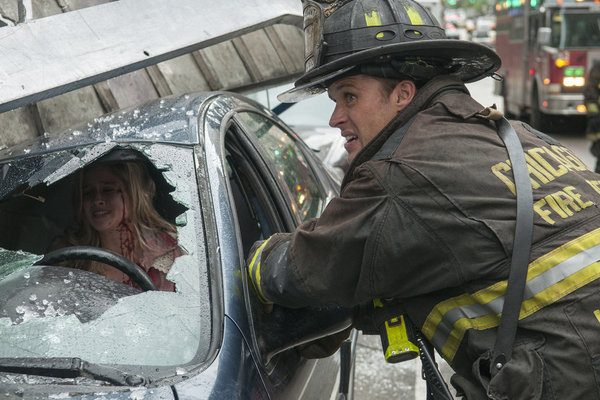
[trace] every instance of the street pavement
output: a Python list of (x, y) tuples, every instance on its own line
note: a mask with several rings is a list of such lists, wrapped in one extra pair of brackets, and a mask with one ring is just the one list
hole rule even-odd
[[(360, 335), (357, 344), (354, 400), (402, 400), (407, 399), (426, 400), (426, 383), (421, 377), (421, 364), (419, 358), (395, 364), (389, 364), (385, 362), (379, 337), (374, 335)], [(453, 370), (436, 354), (436, 360), (445, 379), (451, 389), (451, 393), (455, 393), (449, 382)]]

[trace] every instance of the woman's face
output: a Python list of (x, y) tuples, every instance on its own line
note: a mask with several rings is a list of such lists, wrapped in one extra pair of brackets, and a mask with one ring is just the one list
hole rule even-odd
[(123, 182), (112, 172), (108, 166), (99, 166), (87, 170), (84, 175), (82, 192), (83, 208), (84, 217), (93, 228), (100, 233), (116, 230), (120, 223), (126, 219), (127, 215), (127, 196), (125, 191)]

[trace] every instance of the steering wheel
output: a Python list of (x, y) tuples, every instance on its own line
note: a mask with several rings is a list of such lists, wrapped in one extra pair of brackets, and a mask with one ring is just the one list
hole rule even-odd
[(157, 290), (155, 284), (141, 267), (117, 253), (101, 248), (89, 246), (74, 246), (57, 249), (46, 254), (36, 265), (51, 265), (68, 260), (90, 260), (100, 262), (114, 267), (125, 274), (144, 291), (153, 290)]

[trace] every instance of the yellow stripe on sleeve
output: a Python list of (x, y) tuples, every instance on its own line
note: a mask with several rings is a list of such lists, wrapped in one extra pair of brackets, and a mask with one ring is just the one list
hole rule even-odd
[(270, 238), (260, 245), (260, 246), (255, 252), (249, 266), (249, 274), (254, 285), (256, 289), (257, 294), (261, 301), (265, 303), (270, 303), (271, 301), (265, 296), (261, 287), (261, 277), (260, 273), (261, 259), (262, 252), (264, 248), (270, 239)]

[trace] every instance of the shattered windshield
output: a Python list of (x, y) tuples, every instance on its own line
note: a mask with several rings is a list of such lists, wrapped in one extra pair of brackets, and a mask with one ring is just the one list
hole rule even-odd
[(587, 11), (578, 13), (565, 13), (555, 12), (552, 16), (552, 47), (567, 48), (597, 47), (600, 42), (600, 13), (595, 13)]
[[(207, 272), (193, 154), (191, 147), (156, 144), (132, 144), (122, 147), (110, 142), (96, 144), (18, 159), (0, 165), (0, 282), (0, 365), (4, 359), (75, 357), (91, 363), (137, 366), (183, 366), (207, 354), (211, 335), (211, 320)], [(147, 272), (159, 290), (143, 292), (132, 278), (97, 261), (64, 261), (52, 267), (33, 265), (51, 250), (68, 248), (74, 244), (111, 248), (109, 238), (114, 238), (121, 251)], [(149, 184), (138, 184), (125, 178), (109, 178), (123, 169), (133, 176), (140, 171), (151, 180)], [(156, 193), (148, 212), (137, 214), (144, 204), (139, 195), (151, 185)], [(111, 230), (106, 228), (114, 216), (117, 225)]]

